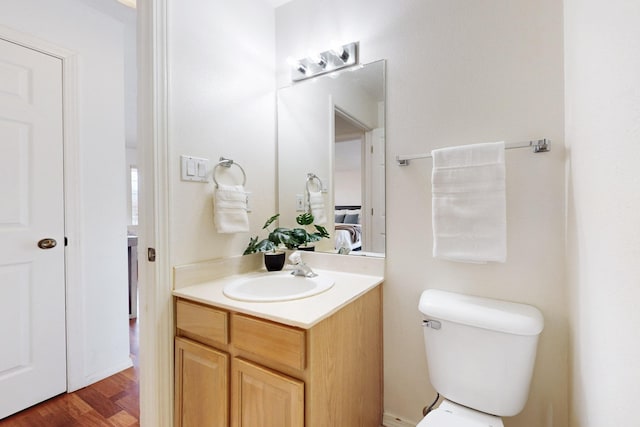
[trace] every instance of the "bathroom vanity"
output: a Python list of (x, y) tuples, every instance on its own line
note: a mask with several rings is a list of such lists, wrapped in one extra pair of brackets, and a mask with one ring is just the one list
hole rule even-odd
[(233, 277), (187, 287), (174, 291), (176, 328), (175, 347), (175, 426), (291, 427), (350, 426), (380, 426), (382, 419), (382, 277), (332, 272), (335, 277), (335, 286), (321, 294), (297, 300), (267, 303), (238, 301), (226, 297), (222, 290)]

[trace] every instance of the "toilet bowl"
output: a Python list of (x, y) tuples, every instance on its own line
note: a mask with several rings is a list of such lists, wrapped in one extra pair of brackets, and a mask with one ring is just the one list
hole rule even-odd
[(420, 421), (416, 427), (504, 427), (503, 420), (499, 417), (483, 413), (463, 406), (447, 400), (444, 400), (438, 407), (430, 412), (424, 419)]

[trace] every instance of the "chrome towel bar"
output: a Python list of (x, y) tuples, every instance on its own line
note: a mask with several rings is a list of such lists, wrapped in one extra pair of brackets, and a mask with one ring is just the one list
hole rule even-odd
[[(527, 148), (530, 147), (532, 148), (534, 153), (546, 152), (550, 151), (551, 140), (547, 139), (541, 139), (537, 140), (533, 140), (521, 142), (514, 142), (505, 144), (505, 149)], [(422, 153), (424, 154), (404, 155), (400, 155), (396, 156), (396, 160), (399, 166), (408, 166), (410, 160), (429, 158), (432, 157), (431, 153)]]

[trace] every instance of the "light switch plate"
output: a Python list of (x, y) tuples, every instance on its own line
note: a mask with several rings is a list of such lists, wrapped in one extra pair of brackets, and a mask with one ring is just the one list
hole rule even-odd
[(209, 166), (210, 162), (209, 159), (196, 157), (185, 155), (181, 155), (181, 178), (183, 181), (198, 182), (209, 182)]

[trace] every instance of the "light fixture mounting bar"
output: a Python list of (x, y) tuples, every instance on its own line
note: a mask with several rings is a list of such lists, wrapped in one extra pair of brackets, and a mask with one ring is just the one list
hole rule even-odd
[(329, 73), (358, 64), (359, 62), (358, 48), (359, 48), (358, 42), (352, 42), (320, 53), (312, 57), (307, 57), (292, 63), (291, 76), (292, 81), (299, 81)]

